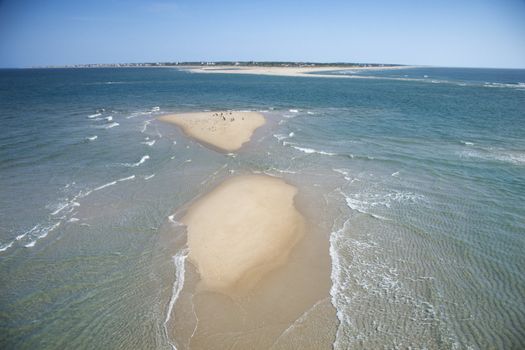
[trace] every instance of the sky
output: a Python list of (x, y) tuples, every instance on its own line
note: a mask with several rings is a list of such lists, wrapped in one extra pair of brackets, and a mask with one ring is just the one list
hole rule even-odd
[(292, 61), (386, 63), (464, 67), (525, 68), (525, 0), (327, 0), (321, 1), (301, 0), (220, 0), (0, 0), (0, 67), (22, 67), (98, 63), (201, 61)]

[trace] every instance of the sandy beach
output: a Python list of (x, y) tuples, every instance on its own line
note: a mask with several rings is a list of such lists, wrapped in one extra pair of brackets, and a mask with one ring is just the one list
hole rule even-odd
[(294, 198), (298, 190), (280, 179), (267, 176), (250, 175), (230, 178), (193, 204), (181, 221), (187, 225), (188, 235), (189, 259), (196, 266), (201, 278), (202, 287), (210, 290), (231, 292), (246, 291), (269, 271), (285, 263), (290, 251), (303, 234), (303, 218), (294, 206)]
[[(170, 337), (177, 340), (177, 348), (206, 349), (217, 348), (240, 349), (328, 349), (334, 341), (337, 320), (329, 293), (331, 284), (330, 275), (331, 264), (326, 227), (318, 225), (318, 219), (311, 220), (318, 211), (318, 206), (311, 204), (309, 189), (299, 189), (280, 178), (264, 175), (241, 175), (227, 178), (211, 190), (191, 203), (180, 220), (185, 225), (188, 251), (184, 287), (171, 314), (169, 329)], [(309, 193), (305, 201), (304, 193)]]
[(177, 125), (189, 136), (194, 138), (204, 144), (209, 145), (223, 151), (230, 152), (235, 151), (241, 148), (243, 144), (249, 141), (254, 131), (259, 127), (265, 124), (265, 119), (262, 114), (255, 112), (233, 111), (212, 111), (208, 112), (188, 113), (164, 115), (158, 119), (162, 121), (172, 123)]
[(323, 72), (338, 71), (348, 71), (350, 74), (352, 71), (373, 70), (387, 70), (411, 68), (414, 66), (390, 66), (382, 67), (376, 66), (372, 67), (354, 66), (356, 67), (342, 66), (325, 66), (321, 67), (303, 66), (284, 67), (278, 66), (273, 67), (259, 66), (189, 66), (180, 68), (193, 73), (203, 73), (242, 74), (268, 75), (277, 76), (315, 77), (344, 78), (360, 78), (360, 76), (352, 75), (336, 75), (322, 74)]

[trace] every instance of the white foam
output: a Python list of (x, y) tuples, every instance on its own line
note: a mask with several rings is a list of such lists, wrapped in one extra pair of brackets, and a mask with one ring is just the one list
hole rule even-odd
[(367, 213), (366, 209), (368, 209), (365, 205), (365, 203), (368, 204), (367, 202), (360, 201), (356, 199), (349, 197), (345, 195), (345, 200), (347, 204), (348, 207), (359, 212), (366, 213)]
[(146, 160), (150, 159), (150, 156), (148, 155), (144, 155), (140, 160), (139, 162), (135, 163), (125, 163), (124, 165), (128, 167), (137, 167), (143, 164)]
[(316, 114), (315, 113), (310, 111), (307, 111), (307, 114), (312, 115)]
[(399, 171), (395, 172), (390, 175), (393, 177), (398, 177), (400, 173)]
[(346, 289), (344, 281), (346, 273), (342, 268), (342, 263), (337, 248), (341, 245), (340, 241), (344, 236), (344, 232), (349, 219), (344, 222), (342, 227), (338, 230), (331, 232), (329, 240), (330, 241), (329, 252), (332, 262), (331, 278), (332, 282), (330, 290), (331, 301), (336, 309), (336, 315), (339, 321), (337, 328), (336, 337), (335, 341), (333, 345), (334, 349), (338, 349), (337, 345), (339, 338), (340, 331), (348, 324), (348, 316), (344, 313), (345, 310), (338, 306), (344, 303), (345, 295), (344, 290)]
[(173, 215), (168, 216), (168, 220), (172, 223), (177, 226), (183, 226), (184, 224), (178, 221), (174, 220), (175, 214), (171, 214)]
[(57, 228), (59, 225), (60, 227), (61, 222), (58, 222), (56, 223), (50, 227), (48, 227), (43, 230), (42, 231), (40, 235), (38, 235), (38, 239), (46, 237), (49, 233), (50, 232)]
[(460, 152), (459, 154), (461, 157), (474, 158), (490, 161), (496, 161), (508, 163), (511, 163), (515, 165), (521, 165), (525, 164), (525, 152), (505, 150), (491, 147), (491, 148), (480, 149), (474, 150), (476, 149)]
[(338, 173), (342, 175), (343, 175), (344, 179), (348, 181), (353, 181), (349, 174), (346, 170), (342, 169), (335, 169), (334, 167), (333, 171)]
[(55, 216), (56, 215), (63, 210), (69, 206), (69, 203), (66, 203), (62, 205), (61, 206), (51, 213), (51, 215)]
[(116, 181), (121, 182), (131, 180), (135, 178), (135, 175), (131, 175), (131, 176), (119, 179)]
[(173, 141), (173, 145), (176, 145), (177, 143), (177, 141)]
[(87, 118), (91, 119), (101, 116), (101, 113), (94, 113), (96, 114), (89, 115)]
[(144, 141), (140, 143), (143, 144), (147, 145), (151, 147), (156, 143), (156, 140), (153, 140), (149, 141)]
[(25, 232), (25, 233), (18, 235), (15, 239), (18, 241), (25, 237), (26, 236), (28, 232)]
[[(65, 203), (59, 205), (50, 215), (55, 216), (66, 209), (70, 208), (69, 209), (66, 213), (72, 213), (75, 208), (80, 206), (80, 203), (76, 202), (77, 198), (82, 198), (88, 194), (83, 194), (81, 191), (80, 193), (73, 197), (72, 199)], [(30, 230), (16, 237), (18, 238), (15, 239), (19, 240), (23, 238), (28, 234), (32, 233), (40, 228), (40, 224), (38, 224)], [(67, 188), (72, 184), (69, 184), (64, 187)], [(60, 219), (64, 219), (63, 215)]]
[(296, 109), (289, 109), (289, 112), (293, 113), (297, 113), (300, 111)]
[(281, 141), (287, 138), (288, 138), (288, 136), (284, 134), (274, 134), (273, 136), (279, 141)]
[(525, 84), (520, 82), (516, 83), (507, 83), (489, 82), (485, 82), (483, 86), (491, 88), (512, 88), (520, 90), (522, 90), (518, 88), (522, 88), (525, 87)]
[[(289, 134), (274, 134), (273, 136), (280, 142), (286, 139), (293, 137), (295, 135), (294, 132), (290, 132)], [(285, 142), (281, 142), (284, 144), (282, 145), (285, 145)]]
[(475, 144), (473, 142), (465, 141), (462, 140), (461, 143), (463, 143), (464, 145), (471, 146)]
[[(393, 201), (401, 203), (416, 203), (420, 202), (425, 201), (425, 196), (421, 195), (421, 194), (405, 191), (395, 191), (394, 193), (390, 193), (385, 196), (385, 197), (389, 202)], [(388, 204), (384, 204), (389, 207), (389, 203)]]
[(8, 249), (14, 244), (14, 241), (10, 241), (12, 242), (2, 245), (0, 245), (0, 252), (6, 251)]
[(160, 107), (158, 106), (156, 106), (151, 109), (152, 112), (156, 112), (160, 111)]
[(37, 240), (47, 237), (48, 234), (59, 226), (60, 226), (61, 222), (60, 221), (50, 226), (43, 226), (39, 224), (38, 224), (30, 230), (24, 234), (17, 237), (21, 237), (17, 240), (19, 240), (23, 238), (27, 235), (33, 236), (33, 234), (37, 233), (33, 240), (24, 246), (29, 248), (34, 246), (36, 244)]
[(87, 137), (87, 140), (92, 141), (96, 140), (98, 137), (97, 135), (93, 135), (95, 136)]
[(40, 226), (40, 224), (38, 224), (34, 226), (34, 227), (20, 235), (19, 235), (15, 238), (18, 242), (20, 240), (29, 234), (31, 234), (37, 230)]
[(120, 125), (119, 123), (115, 122), (114, 122), (110, 124), (106, 126), (105, 125), (105, 129), (109, 129)]
[(144, 121), (142, 129), (141, 128), (141, 133), (144, 133), (147, 129), (148, 125), (152, 123), (151, 122), (150, 120), (145, 120), (147, 121)]
[(401, 204), (403, 205), (417, 203), (425, 201), (425, 197), (423, 195), (407, 191), (402, 191), (394, 190), (393, 192), (385, 193), (355, 193), (347, 194), (341, 191), (339, 191), (345, 199), (347, 206), (351, 209), (363, 213), (368, 214), (376, 218), (386, 220), (385, 217), (372, 213), (370, 210), (374, 208), (390, 208), (395, 203)]
[(188, 255), (188, 249), (184, 249), (175, 254), (172, 258), (175, 266), (176, 272), (175, 279), (172, 288), (172, 294), (168, 305), (167, 312), (165, 320), (163, 324), (166, 334), (168, 341), (174, 350), (178, 350), (175, 344), (171, 342), (167, 328), (169, 320), (171, 319), (171, 314), (174, 307), (184, 286), (185, 276), (185, 262)]
[(146, 175), (144, 178), (144, 180), (148, 180), (154, 177), (155, 175), (156, 174), (152, 174), (150, 175)]
[(36, 240), (35, 240), (33, 241), (32, 241), (29, 243), (25, 245), (24, 246), (28, 248), (34, 247), (36, 243)]
[(73, 222), (78, 222), (80, 219), (73, 217), (69, 219), (68, 222), (75, 223)]
[(115, 185), (117, 182), (118, 181), (114, 181), (107, 183), (98, 187), (94, 189), (93, 190), (93, 191), (97, 191), (108, 187), (111, 186)]
[(305, 153), (310, 154), (316, 153), (318, 154), (331, 156), (335, 156), (337, 154), (335, 153), (328, 152), (316, 150), (311, 148), (307, 148), (295, 146), (292, 146), (293, 148)]
[(274, 167), (270, 168), (270, 169), (280, 173), (295, 174), (299, 173), (296, 171), (294, 171), (286, 169), (280, 169)]

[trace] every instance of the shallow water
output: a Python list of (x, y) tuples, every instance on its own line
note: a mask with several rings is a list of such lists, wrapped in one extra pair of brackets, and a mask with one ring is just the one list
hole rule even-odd
[[(184, 327), (195, 329), (192, 323), (177, 325), (177, 305), (181, 306), (197, 276), (184, 258), (184, 229), (171, 216), (198, 195), (210, 190), (225, 177), (242, 173), (264, 173), (283, 178), (299, 188), (298, 207), (317, 223), (320, 235), (325, 234), (332, 265), (330, 303), (320, 300), (284, 330), (273, 347), (292, 348), (298, 339), (314, 344), (320, 338), (308, 330), (338, 327), (330, 340), (336, 348), (519, 348), (525, 346), (525, 290), (524, 257), (525, 209), (525, 92), (522, 87), (524, 71), (420, 68), (416, 70), (371, 72), (372, 79), (336, 79), (188, 73), (170, 69), (0, 70), (0, 348), (168, 348), (192, 337)], [(153, 120), (165, 112), (229, 109), (263, 110), (270, 122), (241, 153), (226, 155), (216, 153), (184, 137), (176, 128)], [(324, 313), (332, 304), (338, 314)]]

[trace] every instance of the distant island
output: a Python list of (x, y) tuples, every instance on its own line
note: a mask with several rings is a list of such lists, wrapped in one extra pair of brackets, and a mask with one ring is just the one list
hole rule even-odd
[(355, 68), (378, 67), (399, 67), (404, 65), (398, 64), (366, 63), (334, 62), (291, 62), (269, 61), (179, 61), (174, 62), (154, 62), (132, 63), (91, 63), (87, 64), (59, 65), (35, 66), (31, 68), (119, 68), (142, 67), (165, 67), (188, 66), (214, 66), (251, 67), (290, 67), (295, 68), (318, 67), (338, 67)]

